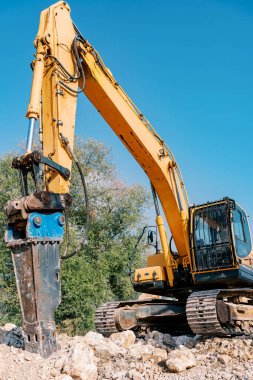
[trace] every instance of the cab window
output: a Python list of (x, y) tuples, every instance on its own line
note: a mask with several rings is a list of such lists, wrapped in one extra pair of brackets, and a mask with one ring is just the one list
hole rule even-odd
[(238, 257), (243, 258), (249, 255), (251, 251), (252, 247), (250, 232), (247, 217), (244, 211), (237, 205), (233, 213), (233, 217), (234, 237), (235, 241), (236, 253)]
[(244, 225), (243, 225), (244, 223), (241, 212), (237, 210), (235, 210), (234, 213), (234, 228), (235, 238), (241, 240), (239, 241), (245, 242), (245, 238)]

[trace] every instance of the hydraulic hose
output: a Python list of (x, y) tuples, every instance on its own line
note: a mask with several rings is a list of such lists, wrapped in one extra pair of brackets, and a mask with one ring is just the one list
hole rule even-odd
[(66, 225), (67, 241), (67, 245), (64, 253), (61, 257), (62, 260), (67, 259), (74, 256), (75, 255), (79, 252), (81, 248), (87, 244), (87, 239), (90, 221), (89, 202), (87, 187), (84, 175), (79, 161), (69, 144), (69, 142), (67, 138), (61, 134), (60, 135), (61, 141), (65, 144), (66, 148), (73, 158), (77, 167), (81, 180), (83, 188), (85, 201), (86, 212), (85, 225), (84, 232), (81, 243), (79, 248), (68, 254), (67, 253), (69, 242), (69, 226), (68, 217), (66, 217)]

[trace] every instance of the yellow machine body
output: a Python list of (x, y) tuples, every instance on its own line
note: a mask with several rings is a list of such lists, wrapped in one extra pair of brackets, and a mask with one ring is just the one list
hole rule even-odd
[[(73, 159), (73, 147), (77, 93), (83, 91), (88, 98), (148, 176), (155, 194), (159, 199), (170, 231), (177, 250), (176, 255), (171, 251), (171, 245), (168, 241), (166, 230), (160, 211), (157, 211), (156, 221), (161, 243), (161, 249), (158, 254), (148, 258), (148, 268), (138, 269), (135, 274), (136, 290), (141, 290), (140, 283), (146, 282), (161, 283), (167, 287), (172, 288), (178, 283), (195, 285), (199, 271), (196, 266), (196, 259), (194, 255), (193, 233), (190, 229), (192, 221), (189, 217), (189, 203), (183, 179), (178, 165), (172, 152), (114, 78), (111, 72), (107, 69), (98, 53), (87, 40), (82, 37), (72, 21), (70, 15), (70, 7), (66, 2), (60, 1), (42, 12), (38, 33), (35, 40), (36, 58), (33, 63), (34, 73), (30, 102), (27, 113), (28, 118), (40, 118), (41, 136), (44, 156), (63, 166), (71, 171), (71, 167)], [(65, 178), (54, 168), (45, 166), (44, 181), (47, 190), (59, 194), (69, 193), (71, 178)], [(76, 76), (77, 59), (74, 53), (77, 52), (84, 76)], [(234, 253), (230, 267), (236, 270), (238, 266), (236, 256)], [(219, 271), (220, 267), (201, 269), (201, 273)], [(249, 252), (246, 258), (242, 258), (243, 262), (251, 263), (251, 256)], [(193, 218), (193, 212), (191, 208), (190, 218)], [(42, 98), (42, 108), (39, 102)], [(231, 240), (234, 235), (231, 230)], [(146, 291), (153, 292), (152, 288)], [(221, 265), (224, 270), (229, 270)]]

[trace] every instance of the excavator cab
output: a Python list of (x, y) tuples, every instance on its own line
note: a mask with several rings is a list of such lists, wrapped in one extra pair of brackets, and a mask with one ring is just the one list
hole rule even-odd
[(233, 200), (225, 197), (223, 200), (192, 207), (190, 209), (190, 239), (191, 257), (193, 269), (192, 273), (194, 281), (196, 285), (211, 285), (224, 284), (229, 285), (251, 285), (253, 282), (253, 257), (251, 237), (247, 217), (243, 209)]

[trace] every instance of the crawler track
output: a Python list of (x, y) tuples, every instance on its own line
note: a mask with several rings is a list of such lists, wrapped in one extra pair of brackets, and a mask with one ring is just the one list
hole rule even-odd
[(187, 320), (190, 327), (193, 332), (197, 334), (204, 335), (226, 335), (226, 332), (221, 325), (219, 321), (216, 309), (217, 301), (217, 297), (221, 290), (213, 290), (209, 291), (194, 292), (188, 299), (186, 309)]
[(216, 335), (221, 336), (246, 335), (253, 334), (253, 313), (252, 315), (252, 319), (247, 320), (242, 317), (242, 319), (234, 321), (229, 319), (229, 314), (227, 320), (222, 321), (222, 318), (219, 318), (219, 314), (218, 310), (220, 301), (225, 305), (229, 302), (240, 306), (240, 302), (234, 302), (239, 297), (246, 297), (253, 300), (253, 290), (249, 289), (227, 289), (225, 290), (219, 289), (214, 290), (195, 292), (188, 298), (186, 308), (187, 321), (192, 331), (197, 334), (204, 335)]
[(107, 303), (102, 305), (96, 310), (95, 317), (95, 325), (97, 332), (103, 334), (104, 336), (108, 336), (113, 333), (118, 332), (115, 322), (114, 315), (116, 309), (120, 306), (121, 302), (109, 302)]
[[(183, 334), (189, 332), (189, 326), (194, 334), (220, 336), (253, 335), (253, 289), (217, 289), (205, 291), (193, 292), (189, 297), (186, 304), (184, 318), (174, 317), (161, 317), (153, 319), (152, 316), (147, 320), (138, 322), (137, 326), (134, 328), (136, 331), (147, 328), (170, 332), (171, 328), (174, 332)], [(96, 312), (95, 317), (95, 322), (96, 330), (106, 336), (122, 330), (118, 325), (117, 320), (117, 309), (128, 309), (135, 305), (145, 305), (158, 303), (162, 300), (136, 300), (117, 302), (109, 302), (99, 307)], [(243, 314), (238, 314), (238, 317), (233, 319), (230, 314), (231, 306), (237, 308), (249, 307), (250, 312)], [(177, 303), (177, 301), (167, 300), (169, 304)], [(247, 302), (243, 301), (243, 297), (247, 299)], [(186, 314), (188, 326), (186, 323), (185, 313)]]

